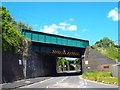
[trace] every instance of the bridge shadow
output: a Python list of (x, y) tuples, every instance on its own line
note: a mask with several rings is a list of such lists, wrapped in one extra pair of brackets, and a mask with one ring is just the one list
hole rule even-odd
[(81, 72), (79, 71), (66, 71), (62, 72), (59, 72), (55, 74), (45, 76), (48, 77), (56, 77), (69, 76), (74, 76), (81, 75)]
[(58, 73), (57, 72), (56, 77), (65, 76), (72, 76), (81, 75), (81, 72), (75, 71), (77, 72), (68, 72), (70, 71), (66, 72)]

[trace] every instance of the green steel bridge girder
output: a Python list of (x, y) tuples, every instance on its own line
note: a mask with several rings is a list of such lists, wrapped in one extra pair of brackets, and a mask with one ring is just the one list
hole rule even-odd
[(44, 33), (40, 32), (32, 31), (23, 29), (21, 33), (22, 33), (22, 35), (26, 36), (26, 37), (34, 42), (38, 42), (42, 43), (51, 44), (60, 45), (73, 47), (86, 48), (88, 45), (89, 47), (89, 41), (85, 40), (78, 39), (69, 37), (62, 36), (51, 34)]

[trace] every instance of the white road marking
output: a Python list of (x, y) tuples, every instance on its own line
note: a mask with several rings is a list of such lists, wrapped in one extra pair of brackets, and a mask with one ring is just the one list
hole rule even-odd
[(38, 82), (25, 86), (20, 87), (20, 88), (24, 88), (25, 87), (26, 88), (36, 84), (39, 84), (47, 81), (52, 79), (54, 78), (49, 78), (51, 79), (48, 79)]
[[(52, 85), (57, 85), (62, 82), (69, 77), (67, 77), (63, 78), (61, 81), (55, 82), (57, 83)], [(52, 87), (48, 85), (46, 88), (50, 88)]]
[(50, 88), (48, 86), (45, 88)]
[(58, 84), (62, 82), (69, 77), (66, 77), (64, 78), (60, 81), (55, 83)]
[(52, 79), (54, 78), (49, 78), (51, 79), (42, 80), (44, 81), (42, 81), (37, 83), (42, 83)]
[(29, 84), (31, 82), (29, 81), (25, 81), (25, 83)]
[(79, 88), (80, 88), (80, 86), (76, 87)]

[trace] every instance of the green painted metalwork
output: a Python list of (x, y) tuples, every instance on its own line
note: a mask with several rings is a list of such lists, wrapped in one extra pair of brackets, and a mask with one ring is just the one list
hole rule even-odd
[(75, 47), (86, 48), (86, 46), (89, 46), (89, 41), (85, 40), (78, 39), (62, 36), (52, 34), (48, 34), (40, 32), (33, 31), (27, 30), (22, 30), (21, 34), (22, 32), (22, 36), (23, 35), (30, 39), (34, 42), (38, 42), (42, 43), (53, 44), (61, 45)]

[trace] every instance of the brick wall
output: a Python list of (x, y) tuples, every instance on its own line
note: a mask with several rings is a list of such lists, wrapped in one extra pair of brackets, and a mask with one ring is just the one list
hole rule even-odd
[(98, 65), (98, 70), (105, 71), (112, 71), (112, 66), (115, 64), (104, 64), (102, 65)]

